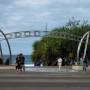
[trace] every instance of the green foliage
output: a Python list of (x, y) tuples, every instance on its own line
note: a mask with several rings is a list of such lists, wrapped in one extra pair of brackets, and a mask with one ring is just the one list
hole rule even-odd
[[(48, 37), (43, 37), (41, 40), (34, 43), (33, 48), (32, 58), (33, 62), (36, 62), (41, 60), (42, 61), (44, 65), (57, 65), (56, 63), (58, 62), (56, 61), (59, 56), (63, 56), (68, 57), (71, 52), (74, 54), (74, 59), (76, 54), (78, 43), (77, 41), (73, 41), (65, 39), (58, 38)], [(90, 25), (86, 24), (79, 24), (79, 21), (78, 24), (75, 22), (76, 24), (71, 25), (70, 23), (70, 26), (60, 27), (62, 28), (57, 28), (51, 31), (50, 34), (56, 31), (59, 32), (64, 32), (79, 36), (83, 36), (84, 33), (88, 31), (90, 31)], [(84, 45), (82, 45), (81, 51), (83, 51)], [(88, 53), (90, 53), (89, 50)]]

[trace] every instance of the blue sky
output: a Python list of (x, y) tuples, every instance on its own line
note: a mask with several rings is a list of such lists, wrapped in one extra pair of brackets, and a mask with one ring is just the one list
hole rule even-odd
[[(84, 20), (82, 19), (88, 20), (89, 23), (90, 21), (90, 0), (0, 0), (0, 26), (5, 33), (8, 32), (22, 31), (29, 30), (29, 31), (36, 30), (45, 30), (45, 26), (47, 22), (48, 28), (48, 30), (50, 30), (56, 27), (59, 27), (65, 25), (68, 20), (72, 17), (74, 16), (77, 19)], [(12, 54), (18, 54), (19, 52), (23, 52), (25, 54), (31, 54), (32, 52), (32, 44), (37, 40), (39, 40), (39, 38), (30, 38), (26, 39), (23, 39), (9, 40), (11, 45), (12, 50)], [(3, 52), (4, 54), (8, 54), (8, 51), (6, 43), (3, 40), (2, 44)]]

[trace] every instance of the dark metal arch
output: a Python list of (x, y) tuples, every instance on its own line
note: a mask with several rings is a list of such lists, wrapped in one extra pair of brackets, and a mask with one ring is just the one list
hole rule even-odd
[(8, 39), (2, 30), (0, 28), (0, 31), (4, 37), (7, 43), (9, 51), (10, 56), (9, 59), (9, 64), (12, 64), (12, 56), (11, 49)]
[(0, 53), (3, 60), (3, 55), (2, 50), (1, 41), (0, 44)]

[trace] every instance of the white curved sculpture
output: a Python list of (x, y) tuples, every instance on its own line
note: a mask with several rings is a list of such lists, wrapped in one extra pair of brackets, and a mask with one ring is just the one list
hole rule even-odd
[(82, 57), (84, 61), (86, 55), (87, 47), (89, 39), (89, 35), (90, 31), (88, 31), (88, 32), (84, 34), (79, 43), (77, 51), (77, 61), (79, 61), (79, 54), (81, 46), (82, 43), (85, 37), (86, 37), (86, 41), (85, 46), (83, 57)]

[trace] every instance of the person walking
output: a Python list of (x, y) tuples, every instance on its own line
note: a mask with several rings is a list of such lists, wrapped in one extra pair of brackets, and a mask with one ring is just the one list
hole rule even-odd
[(58, 62), (59, 70), (60, 71), (62, 64), (62, 58), (60, 58), (62, 57), (58, 58)]
[(87, 60), (84, 60), (83, 63), (83, 71), (87, 71), (87, 69), (88, 63), (87, 65)]
[(21, 56), (17, 55), (16, 60), (16, 69), (18, 72), (21, 68), (21, 64), (20, 57)]
[(25, 62), (25, 58), (23, 54), (21, 52), (19, 56), (20, 56), (20, 59), (21, 71), (25, 71), (25, 64), (24, 66)]

